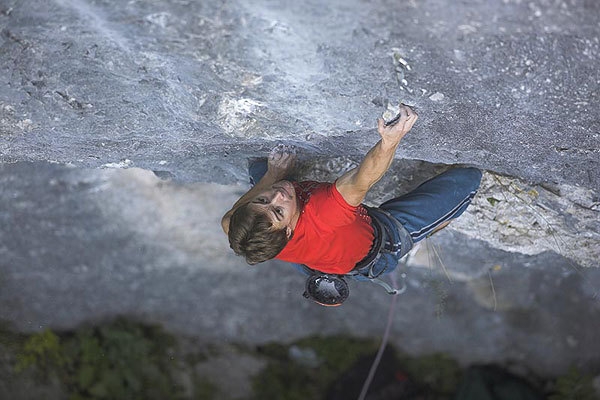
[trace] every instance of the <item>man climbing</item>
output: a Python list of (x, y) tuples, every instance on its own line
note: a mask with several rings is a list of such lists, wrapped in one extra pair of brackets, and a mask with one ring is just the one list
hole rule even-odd
[[(305, 295), (323, 305), (340, 305), (348, 295), (347, 287), (341, 276), (350, 276), (360, 280), (378, 280), (379, 275), (393, 271), (402, 257), (407, 254), (414, 244), (447, 225), (452, 219), (461, 215), (470, 203), (480, 184), (481, 172), (474, 168), (455, 168), (436, 176), (409, 193), (385, 202), (378, 207), (368, 207), (362, 204), (369, 189), (380, 180), (391, 164), (399, 144), (417, 120), (418, 116), (410, 107), (401, 104), (396, 121), (386, 124), (383, 119), (378, 119), (379, 142), (369, 151), (360, 165), (344, 174), (333, 183), (315, 182), (297, 182), (286, 179), (294, 167), (295, 155), (283, 148), (272, 152), (262, 172), (260, 164), (251, 165), (251, 175), (257, 183), (222, 217), (222, 226), (235, 253), (244, 256), (250, 265), (274, 258), (298, 264), (310, 276)], [(391, 288), (379, 281), (392, 294)]]

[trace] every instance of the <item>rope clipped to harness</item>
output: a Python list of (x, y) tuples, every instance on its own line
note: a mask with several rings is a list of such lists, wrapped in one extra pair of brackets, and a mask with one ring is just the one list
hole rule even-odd
[[(407, 288), (406, 282), (403, 280), (403, 284), (401, 288), (397, 289), (392, 287), (391, 285), (379, 278), (371, 278), (370, 281), (381, 286), (385, 289), (388, 294), (392, 295), (396, 295), (401, 294), (405, 292)], [(404, 277), (405, 273), (401, 275)]]

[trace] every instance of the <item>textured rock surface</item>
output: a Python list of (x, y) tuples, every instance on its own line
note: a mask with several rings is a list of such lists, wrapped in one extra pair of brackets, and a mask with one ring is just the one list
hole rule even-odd
[(599, 3), (591, 1), (475, 1), (453, 6), (450, 13), (446, 1), (368, 2), (356, 1), (308, 2), (256, 0), (251, 2), (135, 1), (34, 0), (23, 2), (4, 0), (0, 16), (2, 35), (0, 47), (0, 107), (2, 126), (0, 161), (45, 160), (95, 167), (130, 160), (131, 166), (164, 171), (183, 181), (234, 182), (242, 176), (244, 157), (269, 148), (277, 139), (300, 144), (308, 155), (363, 155), (375, 139), (374, 123), (388, 101), (415, 104), (422, 118), (403, 146), (398, 156), (442, 163), (472, 163), (479, 167), (532, 180), (574, 184), (596, 189), (600, 186), (598, 100)]
[(486, 173), (483, 179), (479, 194), (473, 203), (473, 212), (457, 220), (453, 228), (473, 238), (481, 238), (487, 241), (493, 246), (507, 251), (520, 252), (526, 254), (536, 254), (546, 251), (556, 252), (572, 260), (577, 264), (587, 267), (599, 267), (598, 257), (600, 250), (600, 204), (594, 191), (570, 185), (547, 185), (535, 186), (519, 180)]
[(368, 201), (375, 203), (406, 190), (449, 164), (470, 164), (488, 170), (479, 196), (469, 213), (417, 250), (408, 265), (408, 291), (402, 298), (392, 332), (395, 345), (412, 352), (447, 351), (466, 363), (497, 360), (523, 363), (539, 373), (559, 373), (572, 363), (588, 369), (597, 364), (600, 278), (598, 267), (600, 160), (598, 68), (600, 2), (579, 0), (477, 1), (453, 3), (451, 13), (447, 1), (304, 1), (164, 1), (0, 0), (0, 318), (27, 332), (47, 327), (64, 328), (125, 314), (164, 324), (168, 329), (212, 341), (258, 343), (317, 334), (348, 332), (357, 335), (379, 335), (383, 330), (389, 297), (373, 285), (352, 285), (349, 303), (335, 310), (316, 307), (301, 298), (303, 278), (276, 262), (250, 269), (229, 251), (225, 237), (219, 233), (219, 218), (246, 188), (246, 158), (264, 154), (278, 141), (295, 144), (311, 178), (330, 179), (356, 163), (376, 140), (375, 121), (389, 102), (403, 101), (416, 107), (421, 118), (399, 150), (394, 170), (375, 188)]

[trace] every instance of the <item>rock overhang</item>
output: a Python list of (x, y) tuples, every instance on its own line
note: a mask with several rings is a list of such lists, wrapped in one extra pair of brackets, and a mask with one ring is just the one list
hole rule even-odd
[(3, 27), (0, 68), (5, 72), (0, 97), (3, 127), (0, 157), (3, 162), (44, 160), (91, 168), (127, 162), (132, 166), (161, 171), (182, 182), (205, 181), (229, 183), (241, 180), (247, 157), (263, 154), (278, 141), (297, 144), (302, 156), (361, 157), (376, 140), (375, 121), (388, 103), (404, 102), (417, 107), (421, 118), (402, 146), (397, 157), (449, 164), (468, 164), (533, 181), (577, 185), (596, 190), (599, 186), (598, 88), (600, 73), (596, 67), (600, 45), (597, 24), (600, 6), (586, 1), (580, 4), (507, 1), (496, 5), (482, 0), (448, 10), (441, 0), (395, 6), (387, 3), (331, 2), (325, 6), (307, 3), (257, 1), (216, 3), (176, 2), (132, 2), (116, 6), (106, 1), (63, 0), (54, 2), (15, 3), (0, 15)]

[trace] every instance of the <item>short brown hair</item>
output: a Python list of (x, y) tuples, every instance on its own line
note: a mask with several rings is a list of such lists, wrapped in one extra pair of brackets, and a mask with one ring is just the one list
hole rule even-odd
[(244, 256), (248, 264), (253, 265), (274, 258), (285, 246), (289, 240), (287, 236), (286, 229), (275, 230), (271, 221), (266, 214), (250, 207), (250, 202), (241, 206), (234, 211), (230, 219), (228, 235), (230, 246), (237, 255)]

